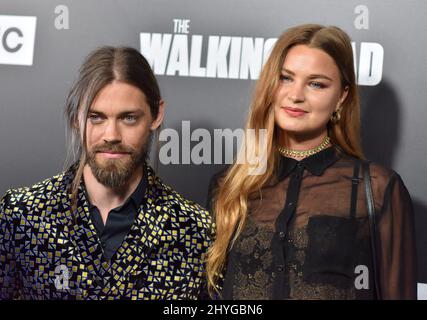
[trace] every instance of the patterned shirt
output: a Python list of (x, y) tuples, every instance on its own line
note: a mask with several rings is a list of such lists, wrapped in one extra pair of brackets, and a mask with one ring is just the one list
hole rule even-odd
[(30, 187), (8, 191), (0, 203), (0, 299), (196, 299), (200, 292), (204, 270), (204, 256), (211, 242), (212, 232), (212, 225), (209, 213), (198, 205), (183, 198), (169, 187), (164, 185), (149, 166), (145, 167), (148, 177), (148, 184), (145, 192), (146, 206), (141, 206), (129, 232), (110, 261), (104, 257), (101, 243), (89, 213), (89, 205), (82, 185), (80, 186), (76, 211), (72, 212), (69, 189), (75, 173), (75, 165), (68, 171)]

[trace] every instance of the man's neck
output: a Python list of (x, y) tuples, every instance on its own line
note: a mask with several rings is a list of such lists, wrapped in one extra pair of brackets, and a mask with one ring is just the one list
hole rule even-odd
[(140, 170), (136, 170), (135, 174), (131, 177), (127, 184), (118, 190), (112, 189), (102, 184), (95, 178), (89, 165), (85, 165), (83, 172), (83, 175), (85, 187), (89, 198), (90, 203), (96, 206), (100, 210), (109, 212), (110, 210), (115, 208), (121, 206), (131, 194), (135, 191), (143, 176), (143, 168), (140, 166)]

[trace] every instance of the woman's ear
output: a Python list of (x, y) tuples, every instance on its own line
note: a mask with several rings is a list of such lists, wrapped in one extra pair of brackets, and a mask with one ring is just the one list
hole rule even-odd
[(347, 84), (343, 90), (339, 101), (339, 105), (343, 105), (342, 104), (345, 100), (347, 98), (349, 90), (349, 86)]
[(164, 112), (165, 104), (164, 100), (161, 99), (159, 102), (159, 108), (157, 116), (152, 123), (150, 129), (153, 131), (160, 127), (161, 123), (162, 124), (164, 117)]

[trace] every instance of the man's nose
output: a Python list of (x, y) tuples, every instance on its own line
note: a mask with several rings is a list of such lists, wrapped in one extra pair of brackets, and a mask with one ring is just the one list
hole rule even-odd
[(105, 129), (103, 137), (103, 140), (107, 142), (116, 142), (114, 141), (120, 142), (121, 140), (121, 136), (120, 129), (116, 121), (110, 120), (112, 121), (108, 121), (108, 122)]

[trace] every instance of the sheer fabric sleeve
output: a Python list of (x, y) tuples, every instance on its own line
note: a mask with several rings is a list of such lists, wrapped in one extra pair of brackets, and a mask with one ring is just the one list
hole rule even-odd
[(378, 254), (379, 270), (379, 276), (382, 299), (416, 299), (417, 290), (416, 271), (416, 255), (414, 221), (414, 216), (412, 204), (410, 196), (401, 178), (398, 174), (393, 172), (385, 189), (383, 206), (377, 219), (378, 224), (379, 246)]

